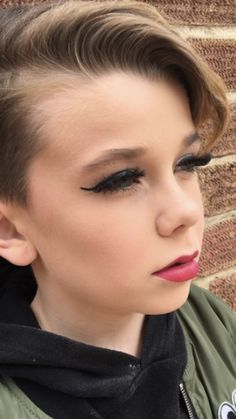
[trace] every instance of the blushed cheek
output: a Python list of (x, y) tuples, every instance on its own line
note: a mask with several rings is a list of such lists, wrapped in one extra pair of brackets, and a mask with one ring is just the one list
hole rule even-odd
[(138, 252), (144, 251), (144, 240), (141, 240), (142, 248), (140, 248), (140, 244), (137, 239), (133, 231), (134, 229), (124, 225), (120, 221), (119, 225), (102, 224), (100, 223), (92, 228), (91, 225), (85, 230), (81, 231), (80, 239), (78, 239), (78, 244), (81, 249), (82, 253), (88, 251), (91, 257), (91, 260), (96, 261), (100, 266), (104, 265), (109, 269), (117, 268), (121, 269), (121, 265), (127, 265), (133, 262), (136, 257)]

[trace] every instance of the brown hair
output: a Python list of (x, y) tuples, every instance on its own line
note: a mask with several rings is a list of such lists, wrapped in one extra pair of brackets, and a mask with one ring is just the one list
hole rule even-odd
[(208, 66), (185, 40), (181, 38), (151, 4), (130, 0), (80, 1), (45, 2), (35, 6), (19, 6), (3, 10), (0, 14), (0, 150), (0, 199), (13, 203), (27, 205), (27, 169), (31, 161), (45, 145), (40, 137), (40, 127), (39, 118), (35, 113), (33, 103), (39, 99), (43, 91), (50, 92), (51, 87), (57, 88), (60, 84), (60, 80), (67, 80), (63, 75), (77, 77), (88, 80), (113, 70), (129, 71), (153, 78), (171, 77), (177, 80), (186, 88), (193, 120), (197, 128), (207, 121), (211, 123), (213, 129), (205, 144), (209, 149), (224, 131), (228, 116), (227, 102), (224, 83)]

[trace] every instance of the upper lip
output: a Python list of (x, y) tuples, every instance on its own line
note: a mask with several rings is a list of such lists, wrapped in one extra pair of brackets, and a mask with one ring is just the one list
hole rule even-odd
[(197, 256), (199, 252), (197, 250), (190, 255), (183, 255), (179, 257), (164, 267), (157, 271), (156, 271), (153, 273), (160, 272), (160, 270), (163, 270), (177, 263), (186, 263), (192, 260)]

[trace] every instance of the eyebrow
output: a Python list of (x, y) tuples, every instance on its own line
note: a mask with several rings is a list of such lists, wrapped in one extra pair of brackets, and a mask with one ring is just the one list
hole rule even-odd
[[(103, 151), (101, 155), (96, 159), (90, 163), (82, 167), (82, 171), (94, 171), (99, 168), (112, 165), (115, 162), (125, 160), (129, 161), (134, 159), (147, 153), (148, 149), (143, 147), (137, 147), (135, 148), (126, 148), (110, 149)], [(200, 140), (200, 136), (196, 131), (183, 138), (182, 145), (185, 147), (189, 147), (194, 143)]]

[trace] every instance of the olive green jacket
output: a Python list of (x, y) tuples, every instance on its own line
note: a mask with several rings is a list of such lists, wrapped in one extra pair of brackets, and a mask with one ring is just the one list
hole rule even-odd
[[(182, 308), (176, 312), (183, 329), (188, 354), (187, 363), (182, 380), (199, 419), (226, 419), (230, 417), (236, 417), (236, 315), (220, 300), (208, 291), (192, 284), (189, 298)], [(0, 419), (49, 419), (50, 417), (44, 413), (28, 399), (25, 395), (15, 384), (13, 380), (3, 376), (0, 380)]]
[[(178, 316), (184, 332), (188, 354), (188, 360), (183, 379), (186, 388), (199, 419), (225, 419), (236, 417), (236, 315), (222, 301), (206, 290), (192, 285), (190, 295), (186, 303), (178, 312)], [(232, 412), (232, 416), (228, 416), (229, 412)]]

